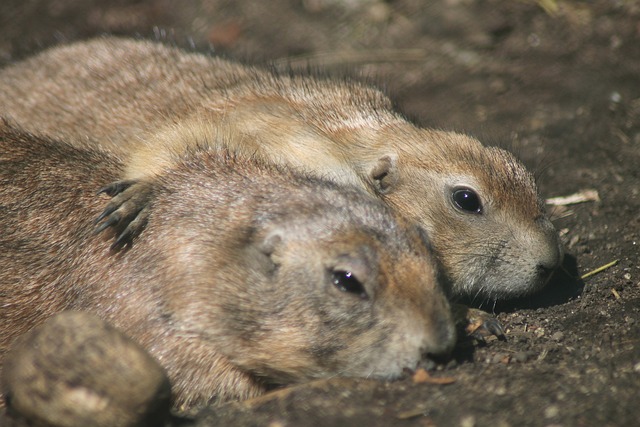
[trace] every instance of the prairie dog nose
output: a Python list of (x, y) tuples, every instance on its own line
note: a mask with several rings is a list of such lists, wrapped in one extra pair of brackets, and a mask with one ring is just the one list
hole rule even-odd
[(537, 266), (538, 271), (541, 276), (548, 276), (557, 268), (561, 265), (564, 256), (564, 252), (557, 232), (552, 223), (547, 218), (543, 218), (538, 221), (542, 229), (539, 246), (539, 257), (537, 262)]
[(450, 310), (447, 310), (446, 313), (437, 318), (432, 318), (431, 323), (432, 333), (428, 334), (425, 340), (426, 344), (422, 348), (423, 357), (434, 359), (440, 359), (448, 357), (455, 346), (457, 339), (456, 328)]

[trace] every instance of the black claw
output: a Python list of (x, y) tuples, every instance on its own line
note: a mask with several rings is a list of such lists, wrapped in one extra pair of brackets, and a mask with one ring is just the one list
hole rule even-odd
[(125, 180), (114, 182), (100, 189), (97, 194), (103, 193), (112, 197), (111, 202), (106, 206), (104, 210), (94, 221), (95, 229), (94, 233), (97, 234), (111, 227), (115, 228), (116, 238), (111, 247), (113, 249), (118, 249), (132, 243), (132, 241), (144, 228), (146, 224), (146, 217), (145, 212), (152, 196), (152, 190), (149, 184), (144, 182), (141, 183), (137, 180)]
[(131, 232), (130, 232), (128, 228), (127, 228), (119, 235), (111, 246), (110, 248), (113, 250), (122, 247), (127, 243), (130, 241)]
[(500, 322), (494, 319), (484, 321), (483, 327), (489, 332), (501, 340), (506, 340), (506, 334)]
[(94, 225), (98, 224), (98, 223), (104, 219), (109, 216), (117, 210), (117, 206), (115, 205), (108, 205), (104, 210), (94, 221)]
[(117, 193), (115, 186), (115, 184), (111, 184), (109, 185), (101, 188), (97, 191), (96, 195), (105, 194), (110, 195), (108, 196), (112, 197)]
[(97, 234), (112, 226), (117, 225), (120, 221), (121, 220), (120, 215), (119, 215), (115, 213), (114, 214), (108, 217), (106, 221), (96, 227), (94, 233)]
[(494, 336), (502, 341), (506, 341), (506, 334), (500, 322), (496, 319), (488, 319), (483, 321), (480, 327), (479, 327), (471, 334), (477, 339), (482, 340), (488, 336)]
[(111, 197), (113, 197), (118, 194), (122, 192), (133, 184), (135, 181), (130, 180), (128, 181), (117, 181), (110, 184), (98, 190), (97, 195), (102, 194), (106, 194)]

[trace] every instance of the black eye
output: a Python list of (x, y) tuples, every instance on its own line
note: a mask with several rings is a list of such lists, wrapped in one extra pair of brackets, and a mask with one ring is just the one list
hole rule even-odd
[(367, 294), (364, 287), (356, 277), (349, 271), (343, 271), (339, 270), (333, 272), (332, 275), (333, 284), (341, 291), (351, 293), (356, 295), (362, 298), (367, 298)]
[(452, 195), (452, 199), (455, 206), (461, 210), (466, 212), (473, 213), (482, 213), (482, 206), (479, 198), (475, 191), (471, 189), (467, 188), (458, 188), (453, 190)]

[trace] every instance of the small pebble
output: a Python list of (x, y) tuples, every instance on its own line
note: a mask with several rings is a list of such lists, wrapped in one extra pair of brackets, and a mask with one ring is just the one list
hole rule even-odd
[(491, 363), (496, 364), (500, 363), (504, 358), (506, 356), (503, 354), (496, 354), (492, 357), (491, 362)]
[(470, 415), (463, 417), (460, 422), (460, 427), (475, 427), (476, 423), (475, 417), (471, 415)]
[(545, 418), (554, 418), (558, 416), (560, 411), (559, 407), (556, 405), (551, 405), (546, 408), (544, 412)]
[(619, 103), (622, 101), (622, 97), (620, 93), (616, 91), (615, 91), (610, 94), (610, 101), (614, 103)]

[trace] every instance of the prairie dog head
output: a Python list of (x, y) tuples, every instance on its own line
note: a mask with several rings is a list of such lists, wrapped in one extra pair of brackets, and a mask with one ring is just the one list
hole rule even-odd
[[(349, 227), (338, 228), (324, 235), (316, 235), (312, 245), (302, 236), (308, 236), (303, 224), (293, 224), (270, 231), (260, 247), (271, 264), (270, 273), (281, 290), (277, 292), (265, 290), (262, 307), (270, 316), (262, 316), (262, 325), (252, 332), (251, 348), (258, 350), (249, 356), (249, 348), (242, 342), (229, 343), (228, 348), (235, 349), (234, 363), (259, 375), (286, 382), (301, 378), (325, 377), (337, 374), (354, 377), (395, 378), (406, 368), (413, 369), (427, 355), (436, 356), (447, 354), (452, 348), (455, 336), (447, 303), (437, 284), (435, 271), (419, 237), (415, 235), (399, 244), (391, 239), (370, 237), (376, 231)], [(294, 283), (300, 287), (290, 287)]]
[[(406, 368), (414, 369), (425, 356), (448, 354), (455, 342), (455, 332), (448, 303), (436, 277), (437, 273), (425, 234), (411, 223), (394, 215), (386, 206), (360, 191), (338, 188), (326, 183), (304, 188), (284, 184), (278, 178), (259, 190), (259, 204), (247, 194), (205, 197), (201, 189), (187, 193), (200, 193), (190, 222), (198, 227), (177, 237), (175, 231), (158, 229), (171, 240), (169, 251), (177, 262), (171, 264), (174, 283), (190, 283), (188, 287), (173, 284), (163, 289), (163, 300), (182, 334), (198, 336), (210, 343), (233, 365), (267, 382), (286, 383), (331, 376), (395, 378)], [(228, 206), (249, 205), (253, 211), (235, 210), (233, 223), (227, 223), (205, 206)], [(211, 234), (227, 228), (229, 235), (215, 247), (210, 246)], [(151, 216), (147, 239), (165, 238), (155, 234)], [(190, 182), (199, 182), (192, 165)], [(235, 177), (229, 177), (226, 182), (232, 187)]]
[[(415, 221), (427, 231), (454, 295), (495, 299), (522, 296), (540, 289), (562, 261), (562, 251), (557, 234), (546, 214), (532, 175), (513, 155), (501, 149), (483, 146), (478, 140), (461, 134), (416, 128), (393, 110), (390, 100), (376, 90), (359, 84), (280, 78), (263, 84), (266, 92), (256, 97), (234, 99), (237, 103), (225, 113), (236, 124), (238, 133), (255, 136), (261, 146), (248, 149), (267, 152), (271, 161), (286, 163), (305, 170), (312, 170), (337, 181), (362, 186), (389, 204), (399, 213)], [(278, 93), (270, 92), (274, 87), (281, 89)]]
[(399, 213), (413, 220), (427, 231), (450, 286), (452, 295), (494, 300), (525, 295), (542, 288), (562, 260), (562, 251), (557, 234), (546, 214), (532, 175), (514, 156), (502, 149), (484, 146), (477, 140), (461, 134), (416, 128), (392, 110), (389, 100), (376, 90), (358, 85), (333, 85), (314, 83), (296, 89), (285, 102), (275, 97), (239, 102), (228, 115), (238, 124), (238, 132), (259, 135), (260, 147), (250, 147), (255, 151), (263, 149), (273, 156), (270, 160), (321, 173), (337, 181), (361, 186), (388, 203)]
[[(389, 168), (384, 177), (395, 174), (393, 185), (382, 196), (388, 203), (415, 220), (427, 230), (455, 295), (493, 299), (522, 296), (542, 288), (562, 260), (563, 254), (557, 233), (547, 216), (532, 175), (514, 156), (502, 149), (482, 146), (477, 140), (457, 133), (422, 130), (416, 132), (395, 132), (392, 138), (408, 138), (398, 145), (397, 166)], [(372, 180), (375, 181), (376, 170), (372, 168)], [(384, 158), (379, 164), (385, 165)]]

